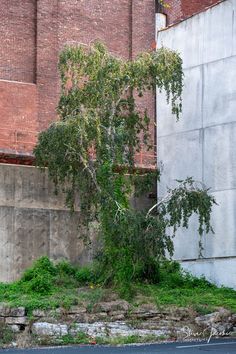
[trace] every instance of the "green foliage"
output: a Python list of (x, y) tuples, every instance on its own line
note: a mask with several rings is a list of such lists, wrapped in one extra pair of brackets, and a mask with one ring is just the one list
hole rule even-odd
[(27, 288), (27, 292), (33, 292), (46, 295), (51, 293), (52, 291), (53, 285), (52, 287), (53, 281), (53, 277), (51, 276), (47, 273), (43, 274), (41, 274), (37, 275), (34, 279), (33, 277), (29, 283), (28, 281)]
[(224, 307), (236, 312), (236, 292), (232, 289), (224, 287), (219, 288), (205, 279), (204, 277), (198, 278), (182, 270), (178, 262), (164, 260), (160, 264), (160, 279), (159, 284), (152, 284), (144, 286), (145, 284), (135, 285), (133, 290), (140, 296), (141, 292), (146, 300), (155, 302), (160, 307), (169, 305), (183, 307), (191, 307), (200, 314), (205, 314), (216, 311), (220, 307)]
[[(202, 256), (202, 249), (201, 237), (205, 230), (206, 234), (210, 232), (214, 233), (210, 223), (210, 219), (213, 205), (217, 204), (213, 196), (209, 194), (207, 189), (200, 183), (195, 182), (190, 176), (183, 181), (176, 181), (180, 184), (174, 189), (168, 189), (168, 192), (166, 196), (150, 209), (146, 217), (149, 221), (149, 225), (154, 224), (154, 229), (159, 226), (158, 232), (160, 238), (166, 242), (160, 249), (163, 251), (161, 255), (165, 258), (167, 250), (172, 257), (174, 250), (172, 241), (175, 236), (176, 232), (179, 227), (188, 228), (190, 217), (195, 213), (198, 217), (199, 226), (198, 231), (200, 236), (199, 243), (199, 256)], [(153, 210), (156, 214), (152, 215)]]
[(4, 345), (9, 344), (15, 339), (15, 335), (11, 329), (10, 327), (3, 323), (0, 323), (0, 346)]
[(73, 336), (69, 334), (61, 337), (60, 339), (60, 343), (64, 345), (73, 344), (90, 344), (95, 341), (89, 336), (83, 332), (79, 332), (76, 336)]
[(56, 273), (60, 276), (75, 276), (76, 274), (76, 268), (69, 263), (68, 261), (64, 260), (62, 260), (57, 264), (55, 268), (56, 268)]
[(144, 195), (144, 194), (153, 190), (154, 184), (156, 184), (160, 179), (160, 172), (157, 168), (157, 170), (151, 171), (148, 172), (150, 173), (136, 173), (138, 172), (132, 174), (134, 175), (132, 176), (134, 185), (134, 196), (137, 197)]
[(141, 336), (135, 335), (131, 335), (129, 336), (117, 336), (114, 338), (107, 338), (97, 337), (96, 339), (96, 343), (102, 345), (111, 345), (115, 346), (131, 344), (144, 343), (148, 343), (155, 342), (166, 339), (169, 337), (167, 336), (159, 336), (151, 335)]
[[(158, 263), (157, 280), (151, 284), (143, 282), (143, 277), (138, 277), (139, 270), (137, 268), (136, 282), (130, 283), (124, 282), (116, 287), (110, 288), (105, 288), (100, 285), (102, 273), (98, 263), (100, 273), (95, 269), (92, 270), (92, 274), (96, 274), (96, 280), (88, 285), (88, 278), (84, 277), (84, 283), (77, 280), (78, 269), (68, 264), (65, 268), (65, 262), (55, 265), (56, 272), (52, 279), (51, 288), (53, 290), (48, 293), (30, 291), (26, 281), (20, 281), (10, 284), (4, 284), (0, 283), (0, 301), (8, 304), (11, 306), (24, 306), (29, 316), (34, 309), (54, 309), (61, 307), (68, 309), (73, 305), (82, 305), (87, 307), (87, 310), (92, 312), (95, 304), (101, 301), (105, 301), (109, 299), (110, 293), (114, 293), (114, 288), (123, 297), (135, 304), (136, 298), (136, 294), (140, 301), (142, 295), (147, 303), (154, 302), (159, 306), (173, 305), (184, 307), (191, 307), (201, 314), (215, 311), (219, 307), (224, 307), (236, 312), (236, 291), (226, 288), (219, 288), (202, 278), (198, 279), (182, 271), (178, 263), (164, 260)], [(62, 281), (57, 283), (58, 277), (62, 277)], [(61, 269), (66, 269), (64, 275)], [(74, 270), (68, 272), (68, 268)], [(129, 269), (133, 270), (131, 264)], [(82, 268), (80, 273), (84, 274)], [(42, 262), (36, 262), (37, 265)]]
[(76, 337), (69, 335), (63, 336), (60, 341), (60, 343), (64, 345), (73, 344), (90, 344), (107, 345), (111, 345), (116, 346), (128, 344), (145, 343), (157, 342), (157, 341), (166, 339), (169, 337), (165, 336), (158, 336), (152, 335), (142, 336), (142, 337), (137, 335), (123, 336), (118, 336), (114, 338), (108, 337), (99, 337), (93, 338), (82, 332), (80, 332)]
[(96, 282), (96, 276), (92, 268), (92, 267), (87, 266), (86, 268), (86, 266), (81, 268), (75, 274), (77, 281), (81, 284), (90, 284)]
[(28, 282), (35, 278), (37, 278), (38, 275), (43, 275), (47, 274), (51, 276), (54, 276), (56, 273), (56, 269), (52, 262), (50, 261), (48, 257), (45, 256), (40, 258), (34, 262), (33, 266), (25, 271), (22, 277), (22, 282)]
[(203, 230), (203, 225), (206, 226), (206, 232), (210, 232), (210, 215), (212, 206), (215, 201), (207, 192), (198, 188), (193, 188), (193, 180), (189, 178), (181, 184), (179, 188), (169, 192), (168, 197), (159, 202), (156, 206), (155, 214), (135, 210), (130, 208), (117, 214), (115, 220), (111, 214), (109, 220), (113, 220), (112, 224), (103, 221), (103, 233), (106, 243), (106, 252), (102, 253), (100, 261), (102, 270), (106, 278), (106, 282), (114, 281), (116, 283), (125, 284), (129, 284), (133, 281), (144, 281), (157, 284), (160, 278), (159, 269), (159, 262), (164, 259), (169, 255), (172, 256), (174, 251), (173, 240), (177, 227), (181, 226), (187, 228), (189, 218), (195, 211), (199, 216), (199, 233), (202, 234)]
[(195, 287), (203, 289), (206, 288), (215, 288), (217, 287), (213, 284), (209, 282), (203, 277), (198, 278), (191, 275), (190, 273), (182, 271), (179, 263), (175, 261), (167, 261), (165, 260), (161, 262), (160, 269), (160, 284), (164, 285), (169, 288), (176, 288), (180, 287), (185, 288), (189, 288), (193, 289)]
[(41, 294), (46, 294), (44, 295), (51, 293), (53, 288), (53, 279), (56, 274), (56, 269), (53, 264), (48, 258), (49, 257), (42, 257), (34, 263), (32, 267), (25, 271), (25, 272), (22, 277), (21, 282), (21, 283), (27, 292), (35, 292)]
[(103, 290), (99, 288), (94, 289), (91, 293), (82, 292), (78, 295), (77, 289), (82, 285), (92, 285), (96, 280), (96, 273), (92, 268), (86, 267), (74, 267), (68, 262), (64, 260), (61, 261), (55, 265), (46, 257), (42, 257), (34, 263), (32, 267), (26, 270), (20, 280), (11, 284), (4, 284), (0, 283), (0, 302), (7, 302), (14, 306), (25, 306), (29, 314), (34, 309), (44, 309), (61, 307), (68, 308), (73, 305), (77, 305), (79, 302), (87, 300), (92, 304), (99, 300), (103, 293)]
[[(59, 67), (62, 83), (62, 91), (58, 109), (61, 120), (53, 123), (47, 131), (40, 133), (39, 142), (35, 150), (35, 154), (38, 165), (42, 167), (48, 166), (50, 176), (58, 187), (66, 183), (67, 201), (69, 206), (73, 209), (75, 193), (79, 189), (82, 209), (86, 215), (86, 221), (92, 220), (103, 203), (110, 203), (124, 207), (128, 206), (127, 197), (131, 190), (131, 182), (129, 178), (123, 178), (129, 168), (134, 166), (134, 153), (140, 151), (142, 143), (149, 145), (149, 118), (146, 111), (141, 112), (137, 105), (135, 98), (135, 91), (141, 96), (148, 90), (153, 90), (158, 86), (160, 90), (164, 89), (167, 94), (167, 100), (172, 102), (173, 111), (178, 117), (181, 110), (181, 97), (183, 76), (181, 59), (176, 53), (163, 48), (157, 52), (143, 53), (134, 61), (126, 61), (115, 57), (109, 54), (104, 46), (98, 43), (89, 49), (82, 46), (67, 48), (60, 55)], [(119, 175), (114, 173), (118, 166), (124, 166)], [(96, 159), (92, 152), (96, 153)]]
[[(60, 55), (59, 66), (61, 77), (61, 96), (58, 107), (59, 121), (53, 123), (47, 131), (41, 133), (35, 151), (36, 161), (40, 167), (48, 166), (49, 175), (57, 188), (63, 188), (67, 195), (67, 204), (73, 210), (75, 203), (75, 197), (79, 192), (84, 224), (88, 226), (90, 221), (96, 219), (100, 225), (99, 236), (103, 248), (98, 257), (101, 281), (122, 286), (123, 293), (131, 293), (130, 283), (137, 280), (155, 283), (159, 281), (159, 262), (168, 255), (173, 256), (173, 238), (179, 226), (188, 227), (188, 221), (193, 212), (199, 215), (199, 233), (211, 231), (210, 216), (212, 206), (215, 202), (206, 189), (196, 188), (191, 177), (184, 181), (174, 190), (169, 192), (168, 197), (147, 211), (138, 211), (133, 209), (129, 202), (132, 193), (140, 194), (153, 184), (153, 178), (159, 178), (159, 172), (139, 174), (135, 173), (135, 155), (144, 145), (147, 150), (152, 147), (149, 131), (150, 118), (147, 111), (139, 109), (138, 100), (148, 91), (165, 90), (167, 101), (171, 103), (172, 111), (178, 121), (181, 110), (181, 98), (183, 82), (182, 60), (176, 52), (161, 47), (157, 52), (143, 53), (132, 62), (112, 56), (102, 44), (98, 43), (89, 48), (83, 46), (66, 48)], [(76, 273), (77, 280), (88, 283), (94, 279), (89, 269), (84, 269)], [(41, 290), (41, 285), (36, 283), (35, 287)]]

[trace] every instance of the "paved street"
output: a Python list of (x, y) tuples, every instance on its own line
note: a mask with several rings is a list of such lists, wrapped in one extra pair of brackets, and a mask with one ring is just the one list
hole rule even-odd
[(19, 354), (23, 353), (28, 354), (104, 354), (118, 354), (122, 353), (127, 354), (152, 354), (156, 353), (163, 354), (167, 353), (176, 354), (202, 354), (206, 353), (227, 354), (236, 354), (236, 340), (222, 340), (216, 340), (212, 341), (208, 344), (205, 342), (175, 343), (163, 344), (148, 345), (132, 346), (118, 347), (98, 346), (79, 346), (75, 347), (53, 348), (49, 348), (22, 350), (13, 349), (5, 350), (0, 350), (0, 354)]

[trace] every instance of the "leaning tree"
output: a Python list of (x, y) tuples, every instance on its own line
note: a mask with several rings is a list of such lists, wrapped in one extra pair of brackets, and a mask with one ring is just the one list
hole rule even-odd
[(98, 43), (90, 47), (82, 45), (75, 47), (68, 47), (60, 54), (59, 67), (61, 78), (61, 95), (58, 107), (59, 120), (50, 125), (48, 129), (40, 134), (35, 151), (36, 161), (40, 167), (47, 166), (50, 178), (54, 181), (56, 188), (65, 188), (67, 195), (67, 203), (73, 211), (75, 196), (79, 193), (83, 219), (89, 227), (90, 220), (97, 220), (99, 227), (98, 235), (102, 249), (98, 256), (99, 267), (106, 281), (120, 283), (136, 280), (158, 281), (158, 263), (167, 256), (171, 257), (174, 251), (173, 238), (177, 229), (182, 226), (187, 228), (190, 216), (195, 212), (199, 216), (199, 235), (211, 230), (210, 215), (214, 201), (213, 197), (208, 194), (208, 190), (197, 184), (190, 178), (179, 182), (179, 186), (173, 190), (169, 190), (167, 196), (148, 210), (135, 210), (130, 203), (130, 198), (134, 191), (143, 191), (150, 186), (153, 175), (159, 178), (159, 172), (151, 173), (140, 171), (135, 168), (135, 154), (145, 145), (147, 150), (152, 148), (149, 127), (150, 119), (146, 110), (140, 110), (137, 103), (141, 100), (146, 91), (165, 90), (167, 101), (172, 105), (172, 112), (178, 120), (181, 110), (181, 98), (183, 83), (182, 58), (175, 52), (161, 47), (155, 52), (147, 52), (140, 55), (133, 61), (125, 60), (110, 54), (102, 44)]

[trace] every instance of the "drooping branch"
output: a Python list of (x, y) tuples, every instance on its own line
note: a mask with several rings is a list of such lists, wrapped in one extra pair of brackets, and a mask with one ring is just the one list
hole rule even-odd
[(146, 215), (147, 219), (149, 215), (155, 210), (159, 211), (158, 210), (158, 208), (162, 205), (167, 204), (176, 193), (178, 191), (182, 189), (184, 189), (186, 193), (190, 193), (198, 190), (205, 191), (207, 192), (208, 190), (203, 182), (194, 180), (191, 178), (187, 178), (186, 180), (180, 181), (176, 181), (180, 183), (179, 184), (175, 189), (168, 189), (168, 191), (166, 195), (159, 201), (150, 208), (147, 213)]
[[(199, 215), (199, 234), (206, 226), (206, 232), (210, 230), (210, 214), (214, 199), (208, 195), (207, 190), (196, 186), (192, 180), (181, 182), (179, 186), (146, 212), (135, 210), (130, 203), (130, 198), (134, 191), (140, 191), (151, 186), (150, 174), (136, 174), (135, 163), (135, 154), (140, 151), (141, 146), (150, 147), (149, 126), (150, 118), (145, 109), (140, 113), (138, 102), (147, 91), (154, 92), (156, 88), (165, 91), (167, 100), (171, 105), (174, 116), (178, 121), (181, 111), (181, 98), (183, 86), (182, 60), (176, 52), (163, 48), (139, 55), (134, 61), (128, 61), (110, 54), (102, 44), (98, 43), (92, 46), (81, 46), (65, 48), (60, 56), (59, 67), (62, 83), (60, 100), (58, 106), (59, 121), (52, 124), (48, 130), (41, 133), (35, 151), (36, 159), (39, 166), (48, 166), (49, 176), (58, 184), (67, 186), (69, 202), (78, 191), (80, 197), (81, 207), (84, 219), (89, 220), (95, 215), (99, 222), (99, 235), (102, 241), (103, 249), (100, 266), (109, 269), (109, 278), (121, 282), (132, 280), (140, 267), (144, 267), (143, 277), (152, 277), (156, 268), (156, 261), (166, 256), (166, 251), (173, 255), (173, 240), (168, 234), (168, 228), (172, 226), (175, 230), (181, 225), (187, 227), (189, 218), (194, 211)], [(141, 189), (137, 185), (136, 178), (142, 181)], [(151, 177), (157, 178), (158, 174), (153, 173)]]

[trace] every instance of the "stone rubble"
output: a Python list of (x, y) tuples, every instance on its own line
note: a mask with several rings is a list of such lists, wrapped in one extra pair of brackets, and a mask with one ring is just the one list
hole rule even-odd
[(34, 335), (43, 336), (49, 336), (60, 337), (68, 334), (68, 326), (63, 324), (55, 324), (44, 322), (37, 322), (33, 324), (32, 328), (32, 332)]
[(236, 315), (234, 314), (232, 315), (230, 311), (223, 308), (222, 307), (219, 311), (209, 314), (202, 316), (196, 317), (195, 319), (195, 323), (200, 327), (204, 329), (208, 329), (206, 328), (213, 329), (219, 333), (226, 333), (233, 332), (234, 330), (234, 326), (236, 323)]
[(58, 324), (53, 324), (45, 322), (38, 322), (33, 324), (32, 329), (32, 333), (40, 337), (45, 336), (51, 336), (58, 337), (69, 334), (75, 336), (79, 333), (82, 332), (92, 337), (114, 337), (121, 336), (125, 337), (135, 335), (142, 337), (152, 335), (157, 336), (169, 335), (171, 330), (165, 329), (161, 330), (135, 329), (125, 323), (126, 322), (118, 321), (116, 322), (95, 322), (90, 324), (88, 323), (77, 323), (70, 329), (68, 325)]
[(6, 306), (8, 305), (3, 303), (1, 304), (0, 305), (0, 317), (24, 317), (25, 315), (25, 308), (23, 307), (12, 308), (8, 306)]
[(95, 305), (94, 308), (94, 312), (108, 312), (106, 313), (117, 311), (122, 311), (127, 312), (130, 308), (130, 306), (128, 302), (124, 300), (117, 300), (115, 301), (105, 302), (101, 302)]
[(120, 321), (114, 322), (96, 322), (92, 324), (82, 323), (77, 323), (74, 328), (70, 330), (70, 334), (75, 335), (80, 332), (83, 332), (87, 334), (92, 337), (115, 337), (120, 336), (124, 337), (136, 335), (141, 337), (148, 336), (152, 335), (157, 337), (170, 334), (170, 330), (166, 329), (160, 330), (140, 329), (134, 328), (124, 322)]
[(94, 307), (89, 309), (84, 306), (72, 306), (69, 310), (61, 308), (52, 310), (34, 310), (32, 314), (34, 319), (28, 318), (24, 307), (15, 308), (11, 308), (5, 304), (0, 304), (0, 325), (7, 325), (18, 336), (28, 333), (40, 338), (49, 337), (57, 339), (66, 335), (76, 336), (82, 331), (93, 338), (98, 337), (136, 336), (175, 337), (181, 338), (181, 333), (186, 326), (190, 328), (193, 332), (214, 329), (220, 335), (231, 333), (236, 334), (236, 315), (227, 310), (222, 308), (215, 312), (204, 316), (197, 316), (193, 310), (184, 308), (173, 308), (158, 309), (154, 304), (144, 304), (136, 307), (123, 300), (115, 300), (108, 302), (103, 302), (97, 303)]

